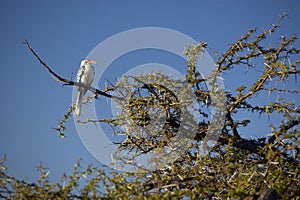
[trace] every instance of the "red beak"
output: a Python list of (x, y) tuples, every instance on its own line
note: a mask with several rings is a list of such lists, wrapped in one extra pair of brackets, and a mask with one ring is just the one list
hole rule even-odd
[(86, 62), (90, 64), (96, 64), (96, 61), (92, 60), (87, 60)]

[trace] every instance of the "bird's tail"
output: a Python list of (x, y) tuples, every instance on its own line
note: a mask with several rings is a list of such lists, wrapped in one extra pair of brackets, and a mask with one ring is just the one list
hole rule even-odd
[(81, 113), (82, 99), (83, 101), (84, 91), (82, 89), (78, 89), (78, 93), (77, 100), (75, 106), (75, 113), (74, 113), (76, 117), (79, 117)]

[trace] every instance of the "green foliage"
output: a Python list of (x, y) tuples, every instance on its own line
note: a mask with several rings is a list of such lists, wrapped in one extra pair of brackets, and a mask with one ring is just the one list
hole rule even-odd
[[(191, 99), (187, 98), (176, 99), (177, 94), (185, 97), (187, 90), (181, 88), (192, 88), (196, 100), (202, 106), (198, 110), (200, 118), (198, 122), (199, 128), (193, 133), (189, 133), (189, 127), (183, 131), (186, 135), (194, 140), (180, 157), (169, 162), (167, 166), (154, 171), (140, 170), (132, 173), (103, 169), (90, 164), (85, 170), (80, 165), (80, 160), (75, 164), (73, 174), (64, 175), (55, 183), (49, 182), (49, 171), (40, 164), (39, 169), (40, 175), (34, 184), (8, 176), (4, 158), (0, 164), (0, 197), (12, 199), (180, 199), (186, 197), (193, 199), (242, 199), (246, 198), (255, 199), (264, 197), (268, 199), (273, 199), (267, 196), (267, 192), (284, 199), (299, 199), (300, 177), (300, 134), (299, 130), (300, 116), (299, 102), (294, 102), (295, 96), (300, 91), (287, 89), (284, 84), (289, 81), (291, 77), (297, 79), (299, 72), (299, 50), (294, 47), (295, 35), (289, 38), (281, 36), (279, 43), (274, 45), (266, 42), (276, 31), (284, 16), (282, 16), (276, 24), (261, 33), (257, 33), (256, 29), (252, 29), (230, 46), (224, 53), (217, 57), (216, 69), (210, 76), (203, 79), (195, 67), (198, 58), (207, 47), (206, 43), (196, 44), (186, 49), (184, 53), (188, 60), (186, 75), (183, 80), (173, 81), (166, 76), (160, 73), (137, 77), (131, 77), (134, 81), (129, 82), (127, 77), (104, 90), (115, 92), (122, 88), (123, 95), (115, 100), (121, 107), (121, 114), (111, 119), (94, 120), (90, 119), (83, 123), (107, 123), (113, 127), (113, 132), (125, 134), (127, 139), (119, 145), (118, 153), (123, 151), (130, 152), (126, 157), (116, 157), (120, 164), (129, 164), (125, 161), (131, 160), (139, 155), (159, 149), (163, 149), (177, 135), (179, 119), (186, 106)], [(206, 156), (201, 156), (198, 147), (206, 136), (211, 122), (208, 111), (210, 106), (216, 106), (214, 100), (216, 92), (222, 93), (225, 101), (225, 122), (217, 145)], [(270, 116), (274, 114), (281, 117), (281, 124), (274, 124), (269, 120), (271, 134), (266, 137), (253, 139), (243, 138), (243, 130), (254, 122), (249, 118), (241, 119), (237, 116), (240, 112)], [(256, 80), (247, 80), (232, 92), (219, 90), (216, 78), (223, 74), (228, 74), (237, 68), (247, 71), (259, 72)], [(152, 124), (151, 135), (137, 129), (149, 125), (151, 117), (149, 110), (163, 108), (167, 123), (161, 129), (162, 124)], [(59, 124), (58, 130), (61, 136), (65, 130), (64, 124), (72, 112), (72, 106)], [(266, 94), (278, 96), (276, 100), (263, 101), (257, 105), (252, 100), (258, 98), (262, 99)], [(205, 88), (203, 83), (209, 83), (214, 93)], [(126, 96), (130, 98), (129, 104), (121, 103)], [(125, 126), (130, 127), (125, 130), (119, 127)], [(191, 116), (187, 116), (189, 121), (193, 120)], [(183, 87), (185, 83), (190, 87)]]

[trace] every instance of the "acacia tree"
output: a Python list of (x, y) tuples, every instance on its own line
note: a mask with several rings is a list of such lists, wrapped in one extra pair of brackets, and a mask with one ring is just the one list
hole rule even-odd
[[(39, 169), (41, 174), (35, 183), (30, 183), (25, 180), (18, 180), (7, 175), (4, 158), (1, 163), (0, 196), (4, 198), (29, 199), (122, 199), (133, 198), (140, 199), (151, 198), (155, 199), (162, 198), (168, 199), (188, 197), (192, 199), (221, 199), (230, 198), (245, 199), (298, 199), (300, 195), (300, 171), (299, 160), (300, 134), (299, 130), (300, 116), (299, 103), (294, 101), (299, 89), (291, 89), (287, 87), (288, 80), (296, 81), (299, 73), (299, 50), (293, 46), (296, 37), (281, 36), (278, 44), (269, 43), (271, 38), (278, 29), (284, 15), (270, 28), (258, 33), (256, 29), (251, 29), (244, 35), (228, 47), (224, 54), (216, 54), (216, 68), (210, 76), (203, 78), (197, 70), (196, 65), (198, 57), (208, 47), (206, 43), (195, 44), (185, 50), (187, 61), (186, 74), (183, 80), (171, 81), (169, 76), (159, 73), (135, 77), (124, 77), (108, 87), (101, 90), (65, 79), (54, 73), (39, 57), (26, 40), (27, 46), (40, 62), (57, 80), (73, 86), (84, 87), (93, 92), (95, 97), (99, 95), (111, 98), (121, 107), (122, 113), (110, 119), (90, 119), (80, 123), (105, 123), (111, 125), (113, 133), (126, 135), (126, 139), (118, 145), (116, 154), (123, 151), (127, 152), (127, 156), (115, 156), (120, 165), (128, 165), (128, 160), (132, 161), (135, 157), (155, 151), (161, 152), (172, 143), (178, 145), (182, 144), (173, 138), (188, 138), (190, 142), (179, 157), (169, 160), (166, 166), (152, 170), (142, 170), (138, 169), (134, 172), (121, 172), (91, 165), (82, 170), (79, 160), (75, 165), (73, 174), (63, 176), (55, 183), (49, 183), (47, 170), (40, 164)], [(225, 102), (222, 106), (222, 115), (213, 115), (219, 120), (223, 120), (217, 143), (206, 155), (202, 155), (198, 147), (205, 144), (205, 138), (209, 135), (212, 124), (209, 110), (212, 106), (217, 112), (220, 101)], [(233, 92), (221, 89), (216, 80), (225, 73), (227, 78), (235, 78), (229, 75), (236, 69), (256, 73), (257, 80), (245, 80), (243, 85), (238, 85)], [(254, 122), (252, 118), (253, 114), (269, 116), (270, 134), (266, 133), (264, 137), (254, 139), (245, 137), (243, 131)], [(179, 133), (179, 127), (183, 122), (180, 117), (186, 110), (185, 103), (191, 101), (185, 94), (191, 90), (198, 105), (193, 111), (191, 115), (185, 115), (185, 129)], [(60, 136), (64, 137), (65, 128), (64, 123), (72, 115), (73, 105), (58, 124), (57, 130)], [(163, 116), (154, 116), (164, 118), (164, 123), (153, 124), (151, 113), (158, 111), (157, 104), (162, 110)], [(274, 114), (281, 119), (281, 123), (275, 124), (272, 120)], [(190, 122), (197, 123), (197, 129), (190, 131)], [(248, 118), (240, 119), (239, 112), (247, 113)], [(255, 99), (265, 99), (259, 104), (255, 104)], [(199, 116), (197, 121), (192, 119), (195, 113)], [(151, 124), (151, 128), (139, 130)], [(184, 98), (178, 99), (180, 92)], [(205, 83), (209, 83), (209, 90)], [(132, 166), (137, 164), (131, 161)], [(268, 94), (271, 98), (265, 98)]]

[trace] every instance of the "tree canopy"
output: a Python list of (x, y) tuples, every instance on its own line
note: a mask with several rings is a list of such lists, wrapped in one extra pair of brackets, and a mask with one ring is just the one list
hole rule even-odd
[[(80, 123), (104, 123), (110, 126), (113, 134), (122, 134), (127, 138), (119, 143), (115, 158), (118, 165), (138, 165), (132, 161), (135, 157), (152, 152), (166, 153), (167, 160), (163, 160), (164, 165), (153, 170), (137, 168), (135, 172), (122, 172), (93, 164), (85, 167), (81, 166), (80, 159), (74, 166), (74, 174), (65, 174), (55, 183), (49, 182), (48, 171), (40, 164), (39, 169), (40, 175), (34, 183), (8, 176), (4, 157), (0, 165), (0, 197), (14, 199), (162, 199), (181, 199), (187, 197), (191, 199), (224, 199), (228, 198), (245, 199), (298, 199), (300, 195), (300, 167), (299, 162), (300, 134), (299, 130), (300, 116), (299, 102), (294, 101), (299, 92), (299, 88), (288, 88), (289, 81), (297, 81), (300, 60), (299, 56), (300, 50), (293, 46), (297, 36), (280, 36), (277, 41), (272, 38), (279, 29), (284, 16), (275, 24), (260, 33), (257, 29), (251, 29), (229, 46), (223, 54), (216, 53), (215, 60), (216, 67), (210, 76), (203, 78), (195, 66), (198, 59), (207, 47), (206, 43), (195, 44), (185, 49), (184, 54), (187, 59), (185, 77), (181, 80), (173, 80), (161, 72), (133, 77), (123, 77), (102, 90), (83, 85), (63, 78), (53, 72), (38, 56), (26, 40), (25, 43), (40, 62), (57, 80), (73, 86), (86, 87), (95, 94), (90, 99), (100, 95), (112, 99), (119, 105), (121, 112), (115, 117), (108, 119), (88, 119)], [(270, 132), (262, 133), (263, 137), (253, 138), (248, 137), (242, 132), (255, 122), (252, 116), (269, 116)], [(218, 79), (226, 74), (226, 79), (234, 79), (233, 72), (236, 70), (245, 73), (255, 73), (256, 80), (245, 79), (243, 84), (237, 85), (234, 91), (221, 88)], [(73, 108), (72, 104), (56, 129), (60, 136), (64, 137), (66, 133), (65, 123), (72, 114)], [(206, 155), (198, 146), (205, 146), (208, 138), (217, 140), (215, 144)], [(178, 147), (181, 155), (170, 160), (165, 151), (166, 147), (173, 149)], [(158, 120), (152, 123), (153, 113), (164, 113), (154, 117)], [(197, 103), (190, 108), (187, 106), (191, 99)], [(275, 114), (280, 123), (273, 121)], [(197, 121), (193, 118), (197, 112)], [(209, 112), (212, 107), (215, 112)], [(219, 128), (213, 125), (223, 125)], [(213, 134), (218, 132), (218, 138)], [(180, 148), (185, 143), (184, 150)], [(184, 121), (180, 118), (184, 114)], [(121, 152), (127, 152), (125, 156)], [(240, 117), (242, 112), (244, 117)]]

